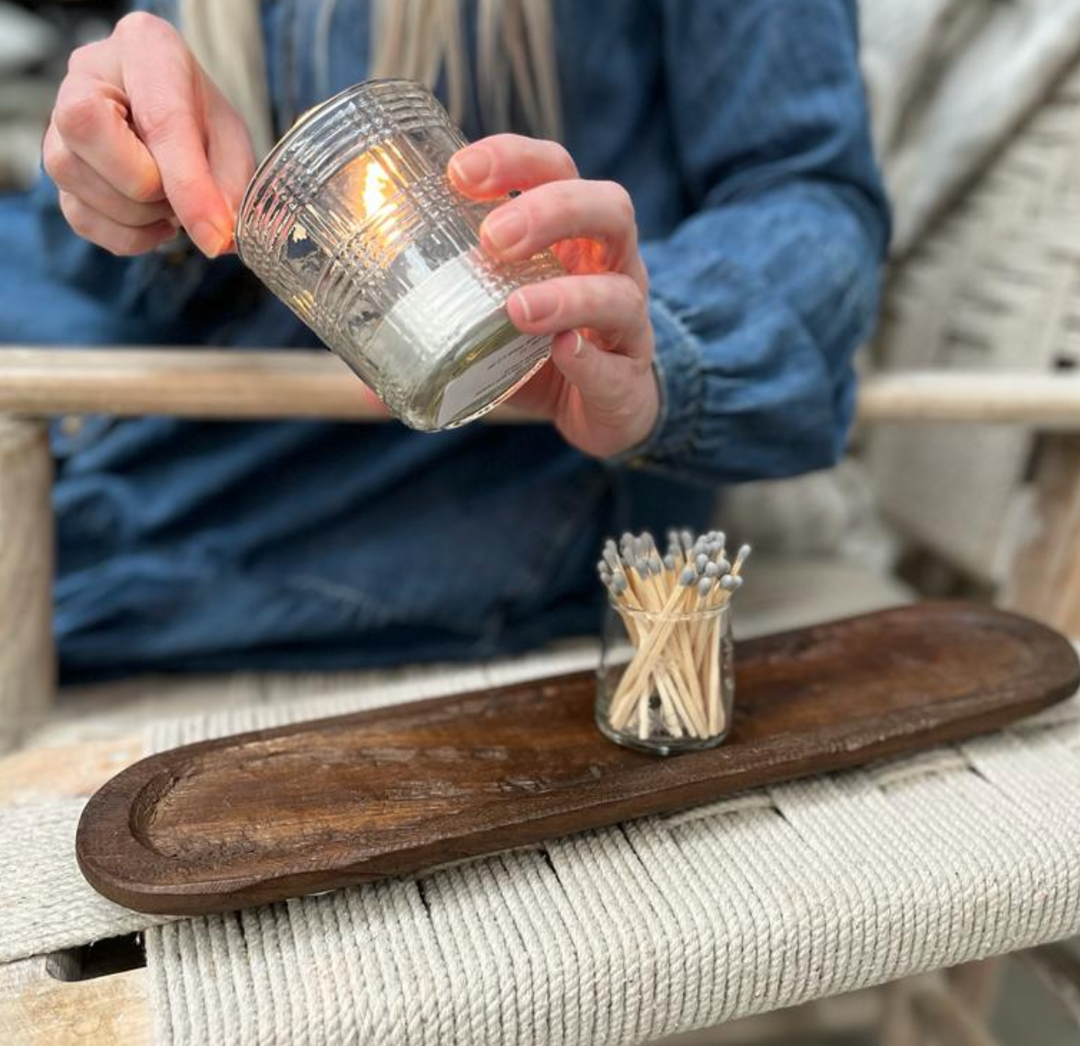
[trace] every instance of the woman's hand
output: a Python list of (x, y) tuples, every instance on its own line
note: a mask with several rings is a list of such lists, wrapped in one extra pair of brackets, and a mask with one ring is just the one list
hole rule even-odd
[(633, 206), (625, 189), (615, 183), (581, 180), (567, 150), (555, 143), (511, 135), (496, 135), (463, 148), (449, 163), (449, 176), (458, 190), (474, 199), (493, 199), (518, 189), (521, 194), (493, 211), (481, 226), (481, 243), (493, 256), (506, 261), (522, 260), (551, 247), (568, 274), (515, 291), (506, 304), (511, 321), (523, 332), (556, 335), (550, 361), (510, 402), (551, 419), (568, 442), (590, 455), (609, 458), (645, 440), (655, 426), (659, 410), (659, 393), (652, 366), (654, 338), (647, 306), (648, 278), (639, 251)]
[(60, 189), (60, 207), (76, 233), (119, 256), (142, 254), (173, 238), (181, 225), (200, 249), (212, 258), (231, 248), (235, 212), (255, 165), (245, 123), (205, 74), (175, 29), (163, 20), (141, 12), (121, 19), (109, 39), (79, 48), (72, 54), (43, 145), (44, 168)]

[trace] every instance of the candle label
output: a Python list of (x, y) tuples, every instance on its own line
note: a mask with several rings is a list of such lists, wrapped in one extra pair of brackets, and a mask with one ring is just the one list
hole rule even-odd
[(484, 357), (458, 377), (450, 381), (445, 388), (437, 419), (437, 426), (445, 427), (470, 410), (482, 405), (494, 405), (502, 393), (527, 374), (549, 354), (552, 338), (548, 335), (521, 335), (508, 342), (503, 348)]

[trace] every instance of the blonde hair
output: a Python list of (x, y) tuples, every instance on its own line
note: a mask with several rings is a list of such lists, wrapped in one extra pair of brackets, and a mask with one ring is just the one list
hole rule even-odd
[[(551, 0), (477, 0), (476, 59), (476, 92), (480, 106), (480, 117), (488, 131), (503, 131), (511, 129), (511, 101), (518, 101), (529, 132), (552, 140), (561, 138), (561, 112)], [(372, 26), (371, 77), (401, 76), (433, 86), (444, 74), (451, 116), (460, 124), (465, 117), (472, 88), (465, 36), (463, 0), (371, 0)]]
[[(544, 138), (561, 139), (561, 113), (551, 0), (477, 0), (476, 84), (481, 120), (489, 132), (511, 129), (511, 100), (517, 101), (525, 118), (525, 130)], [(372, 28), (371, 77), (407, 77), (433, 86), (445, 73), (450, 113), (459, 124), (465, 119), (471, 87), (464, 23), (464, 0), (371, 0)], [(257, 158), (266, 155), (274, 140), (257, 0), (180, 0), (180, 26), (198, 59), (248, 124)], [(336, 0), (322, 5), (317, 46), (323, 69), (327, 65), (330, 31)]]

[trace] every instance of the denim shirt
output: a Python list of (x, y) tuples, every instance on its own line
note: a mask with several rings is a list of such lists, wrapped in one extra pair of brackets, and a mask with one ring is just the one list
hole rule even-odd
[[(568, 447), (549, 426), (471, 426), (439, 435), (415, 434), (396, 424), (238, 423), (96, 417), (54, 428), (59, 555), (55, 623), (67, 678), (146, 669), (349, 666), (492, 654), (595, 628), (599, 594), (593, 566), (603, 536), (627, 527), (706, 524), (719, 485), (825, 468), (842, 452), (853, 406), (852, 352), (871, 333), (888, 230), (887, 208), (872, 153), (858, 63), (855, 0), (554, 0), (565, 141), (585, 178), (615, 179), (633, 194), (649, 276), (663, 408), (654, 433), (626, 462), (595, 461)], [(119, 260), (75, 238), (59, 216), (54, 189), (44, 178), (32, 200), (0, 200), (3, 340), (26, 343), (150, 343), (246, 347), (318, 345), (316, 339), (231, 258), (210, 262), (188, 250)], [(278, 131), (313, 103), (363, 78), (370, 44), (367, 0), (275, 0), (263, 3), (268, 72)], [(474, 115), (464, 127), (474, 140), (488, 132)], [(150, 8), (171, 18), (172, 0), (158, 0)]]

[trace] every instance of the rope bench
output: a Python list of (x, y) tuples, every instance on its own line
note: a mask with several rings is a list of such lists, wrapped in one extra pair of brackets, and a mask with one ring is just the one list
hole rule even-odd
[(1080, 930), (1080, 697), (1005, 731), (905, 760), (761, 790), (669, 818), (650, 818), (424, 874), (222, 916), (164, 921), (120, 909), (93, 894), (74, 868), (70, 840), (86, 793), (138, 754), (191, 740), (565, 670), (577, 653), (366, 686), (327, 697), (254, 706), (157, 723), (143, 737), (88, 747), (79, 769), (68, 752), (28, 751), (0, 763), (0, 794), (8, 807), (0, 823), (0, 889), (5, 899), (0, 947), (0, 1024), (27, 1000), (12, 989), (12, 973), (37, 955), (138, 929), (145, 930), (146, 968), (94, 982), (50, 985), (51, 991), (117, 983), (111, 1013), (126, 1006), (124, 1035), (101, 1042), (170, 1044), (467, 1043), (478, 1046), (637, 1043), (1063, 938)]

